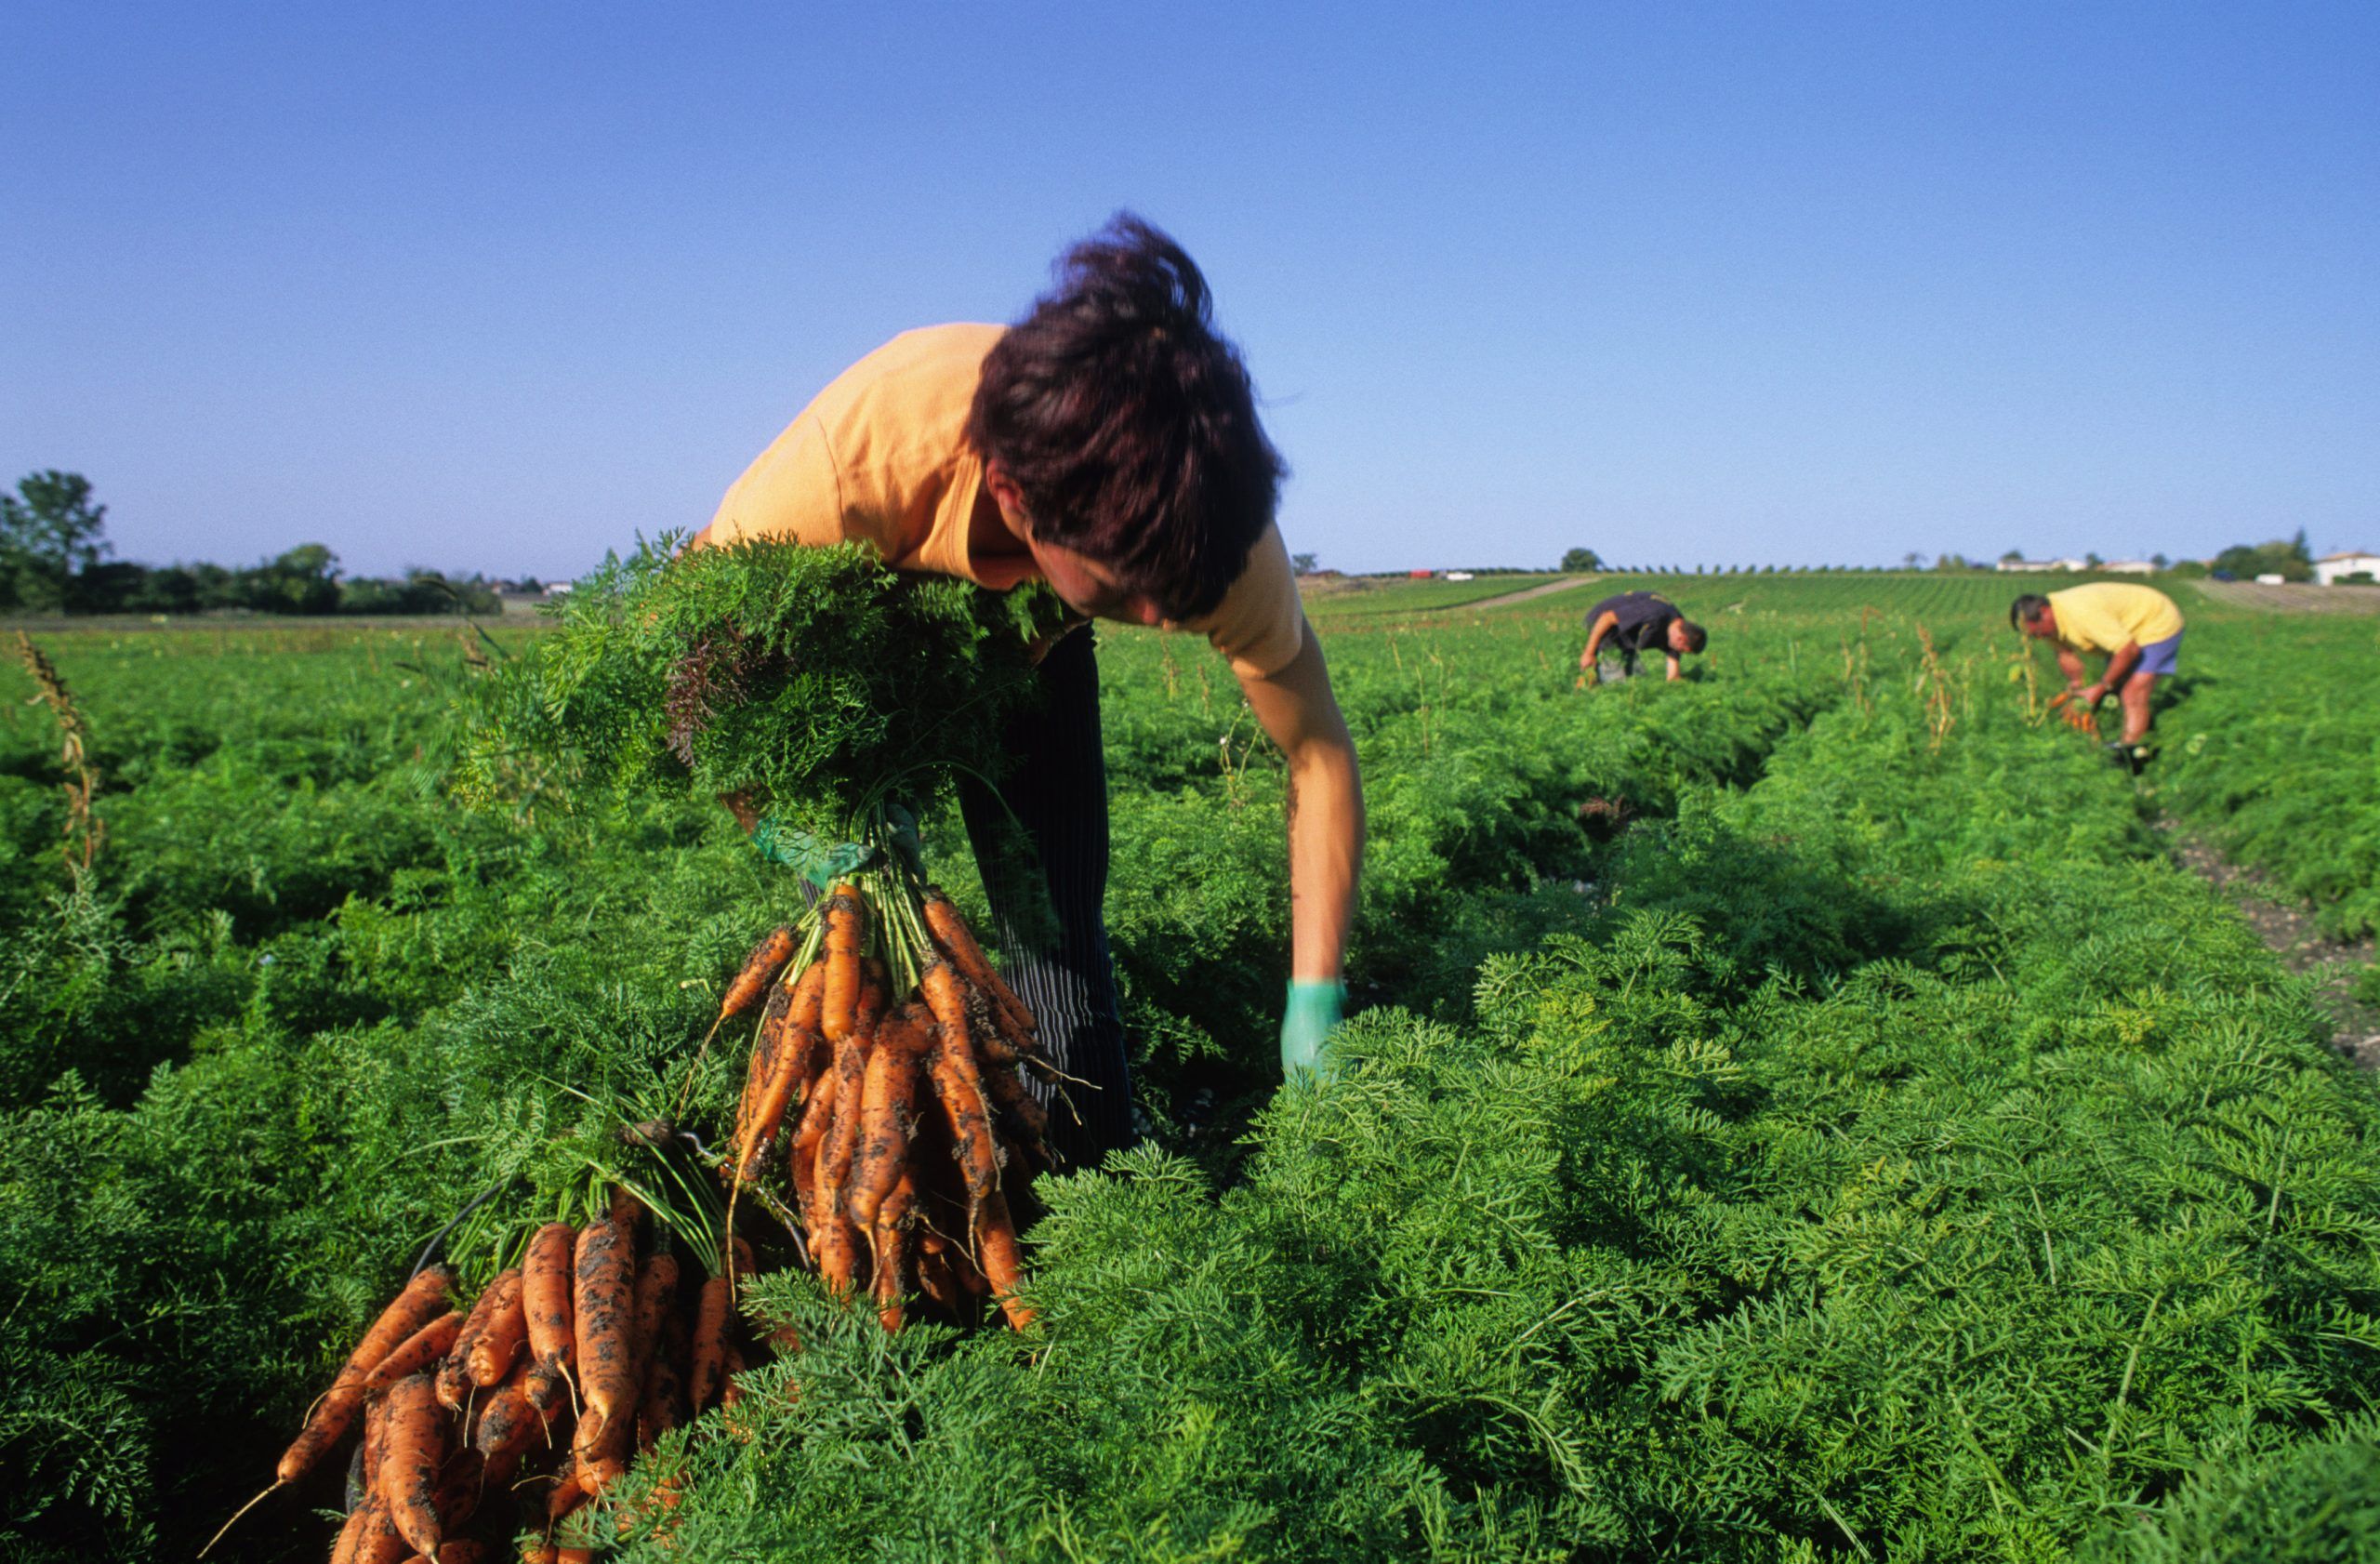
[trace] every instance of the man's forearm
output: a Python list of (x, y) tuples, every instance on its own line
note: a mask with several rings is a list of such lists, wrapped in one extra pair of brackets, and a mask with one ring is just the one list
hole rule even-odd
[(1291, 978), (1301, 981), (1336, 981), (1342, 975), (1344, 953), (1355, 909), (1365, 831), (1365, 809), (1353, 745), (1317, 744), (1292, 763), (1288, 777), (1287, 809), (1292, 919)]
[(2128, 643), (2111, 655), (2103, 682), (2105, 688), (2114, 690), (2119, 688), (2139, 662), (2142, 651), (2136, 643)]
[(2081, 687), (2084, 683), (2086, 670), (2080, 656), (2061, 645), (2056, 649), (2056, 656), (2059, 666), (2069, 685), (2073, 687)]

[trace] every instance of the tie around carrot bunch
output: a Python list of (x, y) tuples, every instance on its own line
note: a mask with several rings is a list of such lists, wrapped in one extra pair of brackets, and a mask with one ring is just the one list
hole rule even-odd
[[(600, 1494), (659, 1438), (712, 1405), (734, 1405), (747, 1349), (724, 1277), (704, 1279), (680, 1257), (668, 1229), (645, 1220), (642, 1203), (622, 1190), (605, 1213), (581, 1226), (547, 1222), (517, 1242), (518, 1263), (500, 1269), (468, 1305), (456, 1296), (455, 1273), (443, 1264), (419, 1270), (369, 1328), (280, 1462), (271, 1493), (351, 1461), (363, 1490), (331, 1547), (333, 1564), (394, 1564), (416, 1558), (456, 1564), (499, 1557), (498, 1542), (526, 1532), (545, 1538), (527, 1557), (555, 1561), (586, 1554), (557, 1543), (563, 1520)], [(737, 1266), (749, 1268), (749, 1253), (738, 1246)]]
[(1051, 1166), (1046, 1109), (1025, 1086), (1025, 1069), (1060, 1080), (1038, 1041), (1035, 1018), (992, 966), (952, 901), (914, 874), (905, 854), (890, 849), (820, 900), (798, 926), (774, 931), (757, 946), (725, 995), (720, 1021), (760, 1012), (725, 1170), (737, 1197), (749, 1188), (799, 1225), (812, 1266), (833, 1292), (870, 1295), (887, 1330), (897, 1331), (917, 1302), (948, 1317), (965, 1318), (972, 1296), (989, 1294), (1019, 1331), (1034, 1318), (1016, 1294), (1023, 1272), (1010, 1196), (1017, 1180)]

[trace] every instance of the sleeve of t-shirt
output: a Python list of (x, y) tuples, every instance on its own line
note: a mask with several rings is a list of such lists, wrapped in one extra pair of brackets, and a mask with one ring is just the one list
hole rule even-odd
[(1213, 614), (1187, 623), (1183, 628), (1204, 634), (1241, 679), (1266, 679), (1287, 666), (1301, 652), (1308, 630), (1284, 541), (1276, 527), (1269, 527), (1251, 549), (1247, 564)]
[(795, 541), (814, 547), (842, 542), (848, 536), (837, 465), (822, 425), (806, 412), (758, 456), (726, 493), (702, 541), (717, 548), (750, 541)]

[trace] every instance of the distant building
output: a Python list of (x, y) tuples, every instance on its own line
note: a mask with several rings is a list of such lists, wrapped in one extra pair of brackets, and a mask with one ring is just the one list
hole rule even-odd
[(1432, 578), (1435, 573), (1432, 570), (1427, 568), (1416, 568), (1408, 571), (1408, 577), (1414, 579), (1425, 579)]
[(2265, 573), (2255, 576), (2254, 580), (2256, 584), (2272, 585), (2286, 585), (2286, 577), (2278, 573)]
[(2079, 573), (2090, 568), (2086, 561), (2077, 558), (2062, 558), (2044, 561), (2036, 561), (2003, 559), (1998, 562), (1996, 567), (2001, 573)]
[(1450, 581), (1466, 581), (1474, 579), (1474, 573), (1466, 571), (1455, 570), (1450, 570), (1445, 573), (1444, 579)]
[(2316, 562), (2314, 567), (2315, 579), (2323, 585), (2335, 584), (2347, 576), (2361, 574), (2368, 575), (2380, 581), (2380, 555), (2368, 551), (2348, 551), (2326, 556)]

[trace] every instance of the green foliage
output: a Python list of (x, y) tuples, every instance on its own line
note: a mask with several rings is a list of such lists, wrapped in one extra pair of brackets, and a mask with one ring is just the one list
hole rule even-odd
[(700, 796), (733, 794), (828, 832), (844, 832), (889, 797), (923, 808), (942, 800), (962, 772), (997, 773), (1008, 718), (1035, 694), (1031, 645), (1062, 624), (1063, 608), (1045, 587), (1002, 596), (951, 578), (905, 578), (886, 568), (865, 544), (826, 549), (760, 543), (673, 557), (665, 540), (612, 562), (568, 594), (557, 630), (536, 640), (522, 658), (484, 682), (459, 776), (462, 793), (485, 802), (505, 792), (504, 766), (521, 752), (571, 758), (622, 792), (690, 786)]

